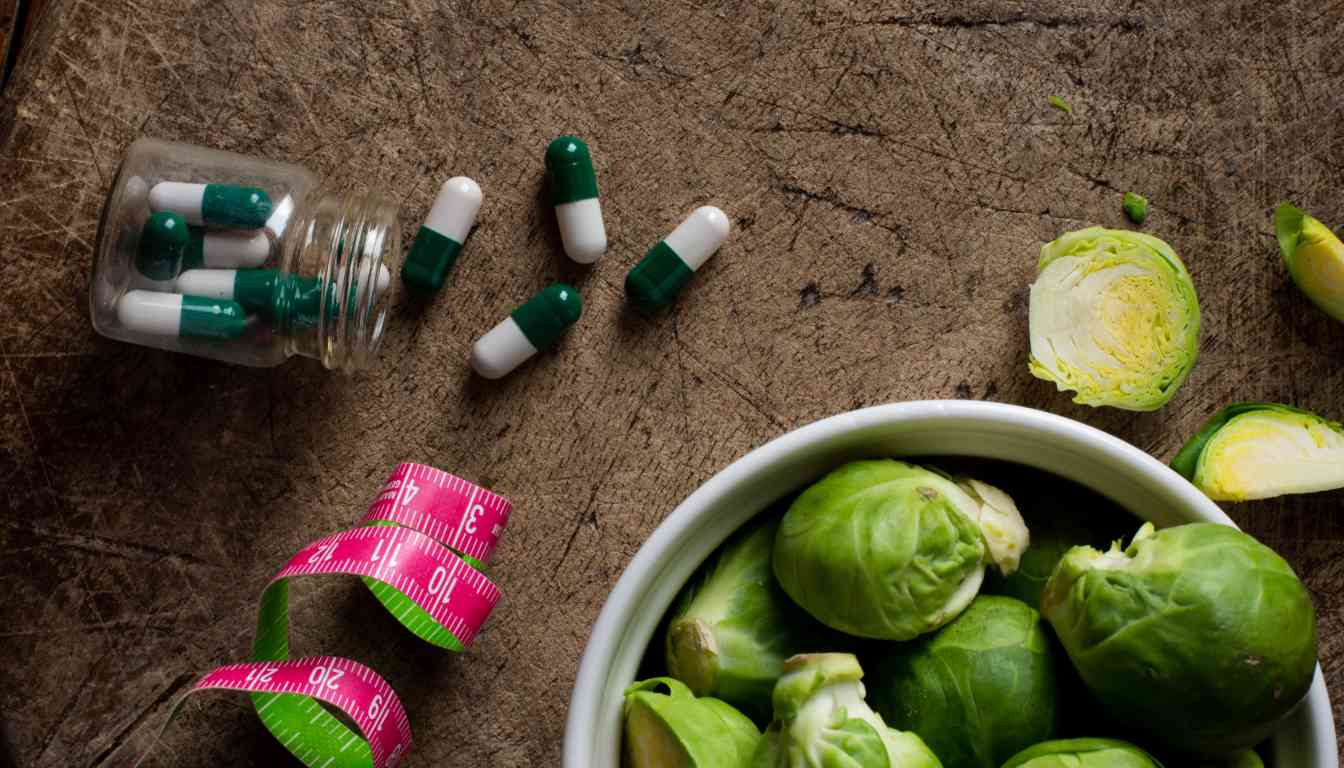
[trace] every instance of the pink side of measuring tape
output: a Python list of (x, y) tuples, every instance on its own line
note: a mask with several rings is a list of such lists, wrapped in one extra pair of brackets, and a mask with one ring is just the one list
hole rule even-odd
[[(361, 522), (365, 526), (323, 537), (302, 548), (270, 581), (317, 574), (344, 574), (370, 577), (394, 586), (468, 647), (500, 598), (498, 587), (446, 547), (484, 562), (490, 556), (510, 516), (511, 504), (501, 496), (438, 469), (414, 463), (402, 463), (392, 473)], [(221, 666), (202, 677), (173, 705), (169, 722), (187, 696), (204, 690), (229, 690), (253, 693), (291, 693), (315, 698), (344, 713), (369, 743), (374, 768), (394, 768), (411, 747), (411, 733), (405, 710), (390, 685), (370, 668), (347, 659), (325, 656), (281, 661), (250, 662)], [(399, 527), (369, 525), (378, 522), (395, 522)]]

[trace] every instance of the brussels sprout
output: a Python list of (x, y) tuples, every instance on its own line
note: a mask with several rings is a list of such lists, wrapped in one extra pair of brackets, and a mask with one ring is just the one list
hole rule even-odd
[(1258, 744), (1309, 689), (1316, 662), (1316, 616), (1308, 593), (1287, 563), (1270, 549), (1233, 527), (1200, 522), (1156, 531), (1150, 523), (1142, 526), (1126, 550), (1116, 543), (1106, 554), (1090, 547), (1073, 547), (1060, 562), (1047, 585), (1041, 608), (1091, 693), (1116, 720), (1155, 741), (1182, 752), (1217, 755)]
[[(985, 537), (977, 522), (983, 517), (990, 521), (1008, 520), (1007, 510), (989, 510), (952, 481), (933, 471), (891, 459), (854, 462), (833, 471), (798, 496), (785, 515), (775, 539), (772, 563), (777, 580), (789, 596), (822, 624), (849, 634), (872, 639), (906, 640), (942, 626), (961, 612), (976, 595), (984, 577)], [(1024, 548), (1026, 531), (1022, 526), (1018, 548)]]
[(1109, 406), (1132, 411), (1155, 411), (1167, 403), (1187, 378), (1197, 358), (1200, 314), (1194, 285), (1184, 265), (1169, 244), (1147, 234), (1094, 227), (1065, 234), (1042, 248), (1037, 277), (1030, 290), (1029, 315), (1031, 353), (1030, 372), (1037, 377), (1055, 383), (1060, 391), (1075, 390), (1074, 402), (1092, 406)]
[(1213, 416), (1173, 459), (1172, 466), (1214, 500), (1237, 501), (1268, 498), (1287, 494), (1316, 492), (1344, 487), (1344, 425), (1326, 420), (1309, 412), (1284, 405), (1269, 403), (1238, 403), (1226, 407)]
[[(669, 678), (656, 678), (636, 683), (626, 690), (624, 706), (625, 741), (625, 764), (630, 768), (742, 768), (748, 766), (760, 740), (760, 733), (750, 719), (720, 700), (708, 697), (697, 698), (679, 681)], [(657, 688), (667, 688), (668, 694), (658, 692)]]
[(999, 768), (1004, 761), (1026, 747), (1056, 735), (1057, 692), (1055, 668), (1047, 633), (1038, 611), (1017, 600), (1005, 597), (980, 595), (958, 618), (936, 633), (907, 644), (892, 644), (869, 681), (871, 704), (892, 727), (913, 732), (925, 741), (947, 768)]
[(1308, 298), (1327, 314), (1337, 320), (1344, 321), (1344, 243), (1324, 224), (1287, 202), (1279, 204), (1274, 217), (1277, 237), (1286, 266), (1293, 281)]
[(801, 655), (790, 658), (773, 692), (775, 719), (761, 739), (751, 768), (941, 768), (939, 760), (917, 735), (889, 728), (864, 700), (863, 673), (856, 658), (850, 654), (827, 653)]
[(786, 660), (827, 633), (786, 596), (771, 573), (771, 551), (780, 520), (774, 515), (763, 518), (733, 536), (683, 591), (666, 634), (665, 650), (669, 672), (699, 696), (715, 696), (737, 707), (759, 722), (769, 722), (771, 715), (770, 695)]
[(1123, 741), (1113, 739), (1082, 738), (1044, 742), (1029, 748), (1016, 755), (1004, 764), (1002, 768), (1162, 768), (1161, 763), (1138, 747)]

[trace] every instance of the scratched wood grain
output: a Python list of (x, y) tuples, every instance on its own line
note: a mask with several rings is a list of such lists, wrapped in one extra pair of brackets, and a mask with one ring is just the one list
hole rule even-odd
[[(1279, 400), (1344, 417), (1344, 328), (1311, 308), (1284, 277), (1272, 235), (1269, 210), (1285, 197), (1341, 224), (1344, 2), (1090, 0), (921, 2), (651, 2), (55, 0), (33, 35), (22, 67), (0, 106), (0, 533), (0, 716), (9, 759), (21, 766), (123, 766), (159, 725), (169, 699), (206, 667), (246, 656), (258, 593), (274, 568), (308, 539), (353, 523), (395, 461), (423, 460), (497, 487), (518, 507), (492, 571), (507, 597), (469, 655), (445, 655), (402, 632), (354, 582), (303, 583), (295, 588), (294, 652), (348, 654), (381, 670), (404, 696), (418, 740), (409, 765), (555, 766), (575, 664), (604, 597), (639, 544), (680, 499), (733, 458), (790, 428), (851, 407), (916, 398), (978, 398), (1031, 405), (1097, 425), (1166, 460), (1206, 416), (1231, 399)], [(386, 190), (400, 200), (409, 239), (443, 178), (467, 173), (487, 191), (478, 229), (437, 304), (422, 314), (401, 310), (379, 371), (346, 380), (299, 360), (275, 370), (243, 370), (103, 341), (90, 332), (85, 294), (101, 197), (127, 144), (145, 134), (306, 163), (338, 184)], [(1119, 197), (1132, 188), (1153, 200), (1148, 230), (1169, 240), (1187, 260), (1205, 308), (1201, 360), (1190, 382), (1162, 413), (1141, 415), (1081, 408), (1026, 373), (1026, 294), (1039, 244), (1083, 224), (1123, 225)], [(1236, 520), (1288, 557), (1312, 589), (1320, 615), (1324, 672), (1344, 702), (1344, 495), (1336, 493), (1229, 507)], [(565, 344), (498, 385), (471, 380), (463, 363), (471, 340), (519, 301), (558, 276), (583, 289), (589, 309)], [(596, 155), (612, 249), (593, 270), (567, 265), (541, 200), (541, 149), (552, 136), (571, 131), (587, 137)], [(710, 201), (730, 212), (736, 234), (668, 314), (647, 319), (622, 307), (622, 274), (690, 209)], [(242, 700), (219, 697), (191, 710), (170, 732), (154, 765), (272, 765), (285, 760)], [(1075, 105), (1072, 117), (1048, 108), (1051, 94)]]

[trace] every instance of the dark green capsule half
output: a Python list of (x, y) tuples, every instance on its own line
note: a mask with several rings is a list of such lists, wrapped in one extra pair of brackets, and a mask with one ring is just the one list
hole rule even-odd
[(266, 192), (259, 188), (212, 184), (208, 184), (205, 188), (202, 201), (202, 221), (211, 226), (256, 229), (264, 226), (272, 211), (272, 204)]
[(422, 294), (432, 294), (441, 288), (449, 271), (457, 260), (462, 244), (428, 227), (421, 226), (402, 269), (402, 278), (407, 287), (414, 292)]
[(598, 197), (598, 188), (590, 154), (587, 145), (577, 137), (565, 135), (554, 140), (548, 145), (545, 155), (545, 168), (553, 206)]
[(146, 222), (141, 233), (136, 262), (137, 270), (147, 278), (158, 281), (171, 280), (181, 272), (190, 237), (185, 219), (178, 213), (164, 211), (153, 213)]
[(195, 296), (183, 296), (182, 300), (179, 330), (179, 336), (226, 340), (239, 338), (245, 332), (247, 319), (243, 308), (238, 302), (213, 299)]
[(184, 255), (182, 270), (204, 268), (204, 238), (206, 231), (205, 227), (195, 226), (189, 228), (189, 240)]
[(292, 275), (284, 278), (277, 277), (272, 293), (270, 312), (273, 319), (286, 321), (289, 325), (299, 328), (310, 328), (316, 326), (320, 317), (322, 293), (320, 279), (316, 277), (300, 277)]
[(690, 279), (693, 272), (674, 250), (669, 247), (665, 241), (659, 241), (627, 275), (625, 285), (627, 297), (637, 306), (648, 311), (657, 310), (669, 304)]
[(233, 294), (235, 300), (247, 310), (253, 312), (267, 311), (273, 308), (278, 274), (274, 269), (240, 269), (235, 271)]
[(567, 329), (579, 319), (582, 311), (582, 301), (578, 292), (571, 286), (561, 283), (556, 283), (547, 287), (513, 311), (511, 315), (531, 344), (538, 350), (543, 350), (555, 344)]

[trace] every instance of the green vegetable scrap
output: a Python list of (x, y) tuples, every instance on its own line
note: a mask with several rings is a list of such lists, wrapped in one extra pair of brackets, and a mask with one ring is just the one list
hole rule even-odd
[(1344, 488), (1344, 425), (1287, 405), (1251, 402), (1233, 404), (1216, 413), (1181, 450), (1172, 461), (1172, 467), (1216, 501), (1241, 501)]
[(1042, 248), (1036, 281), (1031, 285), (1029, 311), (1031, 354), (1029, 369), (1035, 377), (1054, 382), (1060, 391), (1076, 391), (1074, 402), (1092, 406), (1109, 406), (1132, 411), (1155, 411), (1167, 403), (1186, 380), (1197, 358), (1200, 323), (1199, 305), (1192, 279), (1174, 250), (1163, 241), (1142, 233), (1093, 227), (1065, 234)]
[(669, 672), (699, 696), (712, 696), (725, 700), (762, 723), (771, 720), (770, 696), (786, 659), (806, 649), (810, 642), (815, 648), (826, 631), (793, 603), (777, 584), (771, 571), (771, 550), (780, 519), (769, 514), (733, 536), (681, 593), (666, 635), (665, 648)]
[(1260, 743), (1307, 692), (1316, 667), (1316, 616), (1308, 593), (1288, 564), (1270, 549), (1233, 527), (1201, 522), (1158, 531), (1145, 523), (1125, 550), (1117, 543), (1104, 553), (1090, 547), (1075, 547), (1064, 556), (1047, 584), (1041, 609), (1091, 693), (1107, 712), (1129, 728), (1177, 751), (1216, 756)]
[[(747, 768), (760, 740), (760, 733), (750, 719), (722, 701), (712, 698), (697, 698), (679, 681), (669, 678), (657, 678), (635, 683), (626, 691), (624, 706), (624, 764), (630, 768)], [(664, 687), (668, 693), (658, 692)]]
[(785, 673), (776, 685), (773, 695), (775, 719), (768, 729), (751, 764), (752, 768), (942, 768), (939, 760), (917, 735), (889, 728), (864, 700), (863, 673), (857, 659), (851, 654), (826, 653), (795, 656), (785, 663)]
[(1337, 320), (1344, 321), (1344, 243), (1324, 224), (1287, 202), (1279, 204), (1274, 217), (1277, 237), (1286, 266), (1293, 281), (1308, 298), (1327, 314)]
[(1010, 572), (1027, 544), (1028, 532), (1010, 498), (990, 486), (978, 486), (993, 502), (974, 497), (939, 472), (893, 460), (872, 460), (843, 465), (803, 492), (787, 510), (775, 539), (772, 570), (785, 592), (819, 622), (848, 634), (873, 639), (906, 640), (935, 629), (954, 619), (976, 596), (984, 577), (986, 558)]
[(1252, 750), (1244, 750), (1227, 757), (1198, 762), (1194, 768), (1264, 768), (1264, 763), (1257, 753)]
[(1044, 742), (1021, 752), (1004, 764), (1002, 768), (1162, 768), (1161, 763), (1135, 745), (1115, 739), (1082, 738)]
[(1073, 114), (1073, 107), (1062, 98), (1056, 95), (1049, 96), (1049, 103), (1053, 108), (1071, 115)]
[(938, 632), (909, 643), (884, 646), (884, 658), (869, 679), (870, 700), (890, 726), (916, 733), (939, 757), (946, 768), (999, 768), (1006, 760), (1028, 746), (1055, 736), (1058, 711), (1055, 665), (1045, 625), (1036, 610), (1013, 598), (981, 595), (958, 618)]
[(1133, 192), (1126, 192), (1123, 197), (1122, 208), (1127, 217), (1136, 225), (1143, 225), (1147, 218), (1148, 204), (1148, 200), (1144, 197)]

